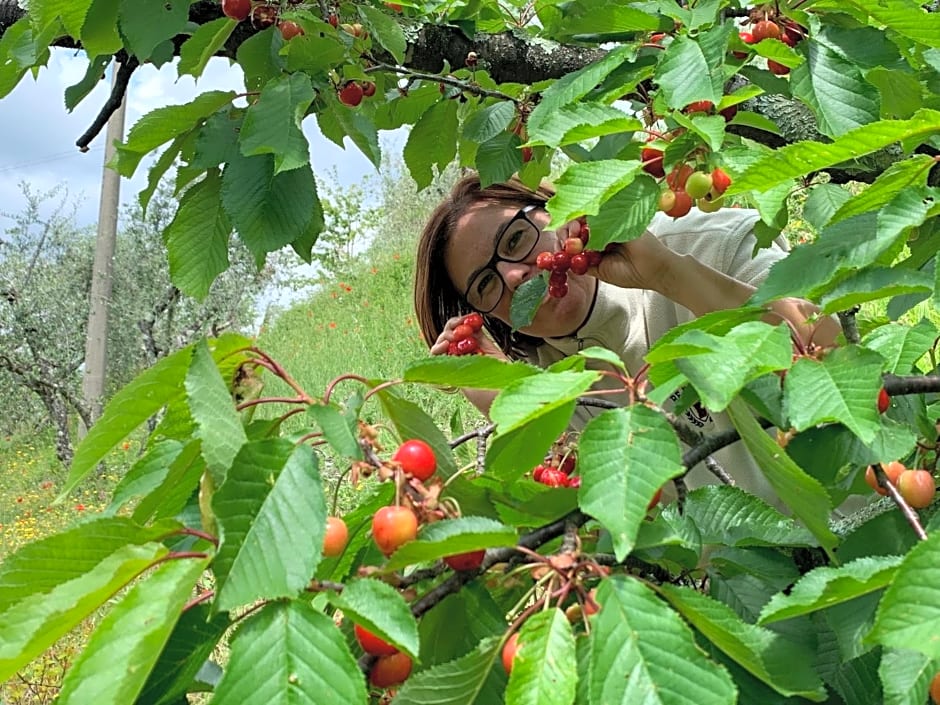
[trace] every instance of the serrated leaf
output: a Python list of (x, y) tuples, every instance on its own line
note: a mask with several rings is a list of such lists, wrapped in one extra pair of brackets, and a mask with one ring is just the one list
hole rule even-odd
[(904, 325), (894, 322), (877, 328), (868, 333), (861, 341), (862, 346), (880, 353), (886, 362), (885, 371), (897, 374), (909, 374), (915, 363), (927, 353), (940, 333), (934, 323), (925, 317), (913, 326)]
[(356, 460), (361, 460), (363, 456), (362, 449), (359, 444), (357, 420), (357, 413), (346, 414), (338, 405), (332, 403), (326, 404), (315, 403), (307, 406), (307, 414), (312, 417), (323, 432), (324, 436), (333, 448), (340, 454)]
[[(454, 660), (482, 647), (480, 641), (493, 641), (505, 635), (507, 627), (503, 590), (491, 592), (481, 581), (472, 581), (463, 585), (459, 591), (447, 596), (421, 617), (419, 623), (419, 631), (421, 642), (421, 663), (425, 669)], [(506, 674), (502, 668), (496, 668), (490, 675), (498, 686), (500, 698), (505, 688)]]
[(675, 364), (688, 379), (699, 394), (704, 405), (713, 412), (723, 411), (732, 400), (748, 382), (767, 373), (788, 368), (792, 358), (792, 347), (789, 328), (785, 325), (772, 326), (762, 322), (748, 322), (734, 328), (724, 336), (716, 337), (702, 331), (688, 331), (675, 341), (676, 346), (688, 344), (710, 352), (676, 358)]
[(186, 375), (185, 384), (188, 405), (196, 427), (194, 435), (201, 440), (201, 452), (216, 484), (220, 484), (232, 462), (247, 440), (241, 420), (235, 408), (231, 392), (212, 359), (205, 341), (200, 341), (194, 348), (189, 370)]
[(392, 17), (376, 8), (360, 4), (357, 8), (360, 16), (372, 31), (373, 38), (395, 58), (396, 62), (400, 64), (405, 62), (405, 51), (407, 47), (407, 41), (401, 26)]
[(516, 106), (507, 100), (503, 100), (476, 111), (463, 123), (463, 138), (482, 144), (508, 130), (516, 114)]
[(232, 640), (229, 663), (212, 699), (213, 705), (261, 705), (328, 702), (352, 705), (364, 705), (369, 701), (364, 678), (342, 635), (331, 618), (302, 601), (271, 603), (245, 621)]
[(919, 5), (903, 0), (881, 0), (877, 2), (870, 0), (847, 0), (846, 5), (854, 7), (870, 15), (877, 24), (885, 25), (895, 32), (924, 45), (940, 49), (940, 16), (926, 12)]
[(486, 452), (485, 461), (487, 472), (494, 476), (508, 481), (517, 479), (524, 473), (543, 460), (545, 454), (551, 445), (569, 425), (575, 409), (575, 401), (573, 399), (549, 410), (540, 416), (537, 423), (520, 425), (509, 431), (500, 433), (492, 437)]
[(883, 688), (884, 705), (922, 705), (927, 697), (929, 685), (938, 671), (939, 664), (925, 655), (909, 649), (884, 649), (878, 670)]
[(275, 156), (262, 154), (249, 157), (238, 155), (227, 164), (222, 177), (222, 203), (240, 237), (255, 257), (256, 262), (262, 262), (266, 254), (281, 248), (304, 234), (315, 214), (321, 211), (313, 174), (309, 164), (287, 171), (275, 172)]
[(200, 442), (196, 439), (190, 439), (183, 447), (178, 455), (172, 459), (158, 485), (139, 500), (132, 513), (133, 520), (142, 523), (155, 518), (163, 518), (175, 516), (181, 512), (198, 484), (202, 475), (206, 469), (205, 462), (200, 452)]
[(683, 108), (693, 101), (707, 100), (717, 104), (722, 94), (720, 74), (716, 71), (714, 76), (700, 43), (690, 37), (682, 35), (676, 38), (667, 48), (660, 61), (657, 73), (657, 79), (668, 107), (675, 109)]
[(455, 458), (447, 439), (431, 417), (418, 405), (395, 394), (388, 389), (383, 389), (378, 396), (384, 412), (392, 422), (400, 437), (404, 440), (418, 438), (429, 444), (433, 450), (437, 461), (437, 473), (446, 479), (451, 477), (457, 470)]
[(500, 183), (504, 182), (517, 172), (522, 164), (522, 156), (520, 150), (521, 140), (517, 135), (511, 132), (501, 132), (487, 141), (477, 146), (474, 157), (476, 166), (483, 188), (495, 183)]
[(519, 285), (513, 293), (510, 306), (510, 322), (514, 330), (519, 330), (531, 324), (535, 317), (548, 289), (548, 284), (544, 276), (537, 276)]
[(156, 189), (165, 174), (175, 162), (181, 151), (186, 135), (178, 135), (153, 163), (148, 171), (147, 184), (138, 194), (138, 200), (142, 213), (146, 214), (147, 208)]
[(599, 377), (598, 371), (587, 371), (581, 372), (569, 371), (557, 373), (545, 373), (523, 378), (507, 386), (494, 400), (490, 409), (490, 417), (497, 426), (497, 435), (504, 434), (518, 427), (532, 422), (553, 410), (569, 403), (586, 391)]
[(104, 55), (110, 57), (119, 51), (123, 46), (123, 42), (118, 31), (118, 15), (120, 0), (92, 0), (91, 4), (82, 26), (80, 38), (82, 46), (90, 56)]
[(499, 658), (499, 640), (494, 638), (481, 641), (475, 649), (464, 656), (449, 662), (443, 663), (410, 676), (395, 696), (395, 705), (424, 705), (430, 701), (438, 705), (489, 705), (501, 701), (505, 677), (500, 675), (502, 667), (494, 668), (494, 664)]
[(220, 196), (222, 182), (217, 170), (213, 169), (207, 172), (206, 177), (189, 188), (180, 200), (177, 211), (164, 233), (168, 256), (171, 281), (184, 293), (200, 301), (204, 300), (217, 276), (229, 268), (228, 249), (232, 226), (223, 208)]
[(632, 577), (617, 576), (600, 582), (596, 598), (602, 609), (592, 618), (590, 670), (589, 674), (591, 703), (644, 703), (648, 705), (725, 705), (736, 702), (736, 687), (724, 668), (708, 658), (697, 646), (692, 632), (675, 611), (653, 594), (651, 590)]
[(210, 560), (206, 557), (169, 561), (135, 585), (108, 614), (96, 628), (84, 650), (66, 674), (57, 701), (65, 705), (84, 705), (89, 702), (106, 703), (132, 703), (141, 691), (196, 583)]
[(866, 641), (884, 646), (916, 650), (934, 659), (940, 658), (940, 599), (940, 533), (931, 533), (927, 539), (918, 543), (904, 558), (891, 585), (887, 589), (879, 604), (874, 626)]
[(195, 78), (200, 77), (209, 61), (223, 46), (239, 23), (227, 17), (221, 17), (199, 25), (193, 33), (179, 48), (179, 61), (177, 67), (178, 76), (191, 75)]
[(589, 93), (613, 71), (631, 58), (635, 50), (629, 46), (622, 46), (611, 50), (596, 61), (578, 70), (566, 74), (554, 82), (542, 94), (541, 100), (530, 115), (526, 125), (531, 134), (541, 134), (545, 124), (557, 110), (575, 102)]
[(44, 27), (59, 19), (70, 36), (75, 37), (81, 36), (81, 29), (91, 4), (91, 0), (31, 0), (29, 7), (29, 14), (35, 25)]
[(6, 97), (17, 85), (28, 69), (30, 65), (22, 65), (13, 54), (13, 50), (22, 42), (32, 40), (33, 32), (29, 15), (25, 15), (8, 27), (0, 37), (0, 98)]
[(570, 623), (562, 610), (557, 608), (537, 612), (524, 622), (519, 632), (518, 646), (506, 691), (506, 705), (571, 705), (574, 700), (577, 682), (575, 642)]
[(665, 584), (659, 589), (669, 602), (700, 632), (727, 655), (753, 675), (783, 695), (802, 697), (818, 703), (826, 700), (825, 688), (813, 668), (814, 653), (795, 642), (788, 641), (776, 632), (744, 622), (728, 606), (690, 588)]
[(188, 132), (202, 123), (206, 118), (232, 101), (236, 97), (233, 91), (209, 91), (198, 96), (188, 103), (157, 108), (142, 116), (131, 128), (123, 145), (118, 145), (113, 165), (121, 175), (130, 178), (134, 173), (142, 158), (161, 145), (184, 133)]
[(184, 32), (189, 18), (189, 8), (194, 0), (162, 0), (158, 2), (141, 3), (137, 0), (121, 0), (119, 11), (119, 27), (126, 44), (127, 52), (137, 57), (142, 63), (154, 57), (157, 49), (162, 43)]
[(775, 594), (762, 609), (759, 623), (765, 624), (807, 614), (822, 609), (880, 590), (889, 585), (894, 578), (902, 558), (898, 556), (877, 556), (857, 559), (838, 567), (821, 566), (804, 574), (788, 592)]
[(622, 561), (633, 548), (638, 530), (647, 512), (647, 506), (655, 494), (666, 482), (684, 471), (679, 443), (674, 430), (662, 415), (644, 406), (636, 405), (625, 408), (606, 411), (592, 419), (583, 430), (578, 448), (579, 464), (583, 469), (578, 502), (582, 510), (596, 519), (609, 531), (617, 560)]
[(640, 161), (612, 159), (606, 160), (571, 164), (557, 181), (559, 191), (549, 199), (546, 206), (551, 216), (551, 221), (545, 228), (549, 230), (559, 228), (565, 223), (582, 215), (596, 215), (603, 204), (631, 183), (640, 172)]
[(166, 439), (158, 442), (149, 448), (145, 454), (138, 459), (121, 479), (113, 491), (110, 505), (107, 510), (108, 514), (113, 514), (132, 499), (146, 494), (160, 485), (167, 473), (171, 464), (179, 455), (184, 446), (179, 442), (171, 439)]
[(258, 100), (249, 106), (240, 133), (239, 142), (242, 155), (249, 156), (269, 153), (274, 155), (274, 175), (309, 164), (309, 144), (301, 129), (301, 121), (315, 96), (309, 75), (301, 73), (294, 73), (269, 81), (262, 90)]
[[(101, 416), (76, 449), (69, 475), (59, 497), (67, 495), (81, 480), (113, 447), (164, 406), (183, 397), (183, 383), (192, 355), (192, 346), (188, 346), (158, 361), (115, 394), (104, 408)], [(208, 342), (214, 358), (217, 362), (226, 357), (229, 364), (238, 366), (244, 357), (232, 354), (251, 345), (248, 339), (238, 335), (227, 334)]]
[(814, 546), (817, 542), (808, 531), (758, 497), (733, 486), (719, 485), (708, 485), (688, 493), (683, 509), (683, 515), (692, 521), (700, 533), (702, 543), (735, 546)]
[(106, 54), (89, 59), (88, 67), (83, 77), (79, 82), (68, 87), (64, 90), (65, 105), (68, 111), (72, 112), (78, 103), (90, 93), (102, 80), (106, 69), (110, 62), (112, 57)]
[(749, 451), (778, 496), (808, 528), (827, 552), (838, 543), (838, 539), (829, 527), (828, 518), (832, 503), (826, 491), (819, 482), (807, 474), (788, 456), (781, 451), (780, 447), (760, 426), (745, 403), (738, 398), (729, 405), (728, 414)]
[(229, 469), (224, 482), (214, 494), (212, 504), (220, 531), (220, 545), (214, 565), (217, 582), (215, 605), (218, 610), (229, 610), (256, 600), (296, 596), (307, 587), (321, 556), (327, 513), (322, 483), (313, 451), (305, 445), (297, 446), (285, 439), (275, 438), (244, 443)]
[(871, 267), (841, 280), (837, 285), (820, 298), (822, 313), (831, 314), (848, 309), (866, 302), (892, 297), (911, 294), (932, 294), (934, 286), (934, 275), (930, 273), (890, 267)]
[(915, 75), (904, 70), (894, 70), (883, 67), (875, 67), (865, 73), (865, 79), (879, 90), (881, 102), (881, 117), (905, 119), (909, 118), (919, 109), (924, 107), (923, 92), (922, 86)]
[(406, 368), (403, 375), (404, 381), (431, 384), (441, 384), (458, 387), (490, 389), (500, 389), (517, 380), (541, 373), (539, 368), (523, 362), (506, 362), (484, 355), (474, 356), (436, 356), (419, 359)]
[(921, 188), (926, 186), (930, 168), (934, 163), (933, 159), (926, 155), (914, 155), (910, 158), (892, 164), (880, 174), (868, 188), (846, 201), (835, 213), (829, 222), (834, 223), (852, 216), (878, 209), (886, 205), (904, 190), (911, 188)]
[(924, 109), (919, 111), (909, 120), (885, 120), (871, 123), (847, 132), (830, 143), (803, 141), (770, 151), (748, 167), (744, 173), (738, 176), (726, 192), (728, 196), (750, 191), (762, 192), (795, 178), (855, 159), (888, 146), (898, 141), (911, 139), (922, 141), (940, 132), (940, 111)]
[(433, 167), (443, 170), (454, 158), (456, 151), (456, 136), (458, 132), (458, 122), (456, 101), (440, 100), (423, 113), (410, 132), (403, 150), (403, 158), (420, 191), (429, 186), (433, 178)]
[(869, 443), (879, 428), (879, 414), (874, 402), (882, 385), (881, 374), (882, 361), (880, 355), (860, 347), (851, 345), (835, 349), (820, 361), (803, 357), (798, 360), (789, 371), (784, 382), (785, 408), (793, 427), (799, 431), (827, 422), (843, 423), (865, 443)]
[(328, 599), (332, 604), (343, 612), (344, 617), (357, 624), (406, 653), (413, 659), (417, 659), (420, 647), (417, 623), (404, 597), (394, 588), (381, 580), (371, 579), (356, 579), (348, 582), (342, 591), (328, 594)]
[(397, 550), (387, 562), (385, 568), (389, 570), (396, 570), (411, 565), (432, 561), (449, 556), (489, 548), (515, 546), (518, 540), (516, 529), (486, 517), (464, 516), (459, 518), (437, 521), (422, 528), (417, 539), (407, 543)]
[(603, 203), (595, 216), (590, 218), (590, 224), (593, 229), (590, 242), (591, 249), (601, 250), (608, 244), (614, 242), (625, 242), (641, 237), (646, 231), (657, 211), (660, 188), (654, 179), (644, 174), (639, 176)]
[(546, 145), (553, 148), (577, 143), (606, 135), (640, 130), (643, 126), (639, 120), (612, 106), (590, 102), (584, 102), (564, 106), (546, 116), (544, 120), (533, 128), (531, 123), (527, 124), (528, 130), (528, 145)]

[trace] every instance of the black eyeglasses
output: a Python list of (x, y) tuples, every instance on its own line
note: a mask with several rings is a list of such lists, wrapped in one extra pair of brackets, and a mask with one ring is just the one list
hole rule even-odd
[(489, 313), (495, 309), (503, 295), (506, 284), (494, 266), (500, 261), (511, 262), (521, 262), (529, 256), (537, 245), (541, 232), (540, 228), (529, 219), (528, 214), (541, 206), (533, 204), (521, 208), (503, 227), (497, 236), (493, 255), (487, 263), (474, 274), (464, 294), (464, 298), (470, 306), (480, 313)]

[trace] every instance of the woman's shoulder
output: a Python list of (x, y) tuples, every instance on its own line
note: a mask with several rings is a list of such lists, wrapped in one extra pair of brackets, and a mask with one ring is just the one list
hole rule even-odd
[(706, 233), (744, 234), (750, 232), (755, 224), (759, 219), (759, 214), (757, 210), (746, 208), (723, 208), (710, 214), (694, 208), (687, 215), (680, 218), (672, 218), (661, 212), (656, 214), (648, 229), (660, 238), (680, 236), (699, 235)]

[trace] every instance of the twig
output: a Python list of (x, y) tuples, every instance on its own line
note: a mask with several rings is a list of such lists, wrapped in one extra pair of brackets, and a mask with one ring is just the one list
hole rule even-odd
[(846, 310), (837, 312), (837, 316), (841, 326), (847, 342), (851, 344), (858, 344), (861, 339), (860, 333), (858, 328), (856, 315), (860, 310), (860, 306), (855, 306)]
[(886, 490), (894, 502), (898, 507), (920, 540), (927, 540), (927, 535), (916, 513), (904, 499), (896, 486), (890, 481), (881, 464), (877, 463), (872, 466), (879, 486)]
[(139, 65), (138, 59), (134, 56), (129, 57), (122, 51), (117, 55), (119, 63), (110, 96), (105, 102), (101, 110), (85, 133), (75, 142), (81, 152), (87, 152), (91, 142), (105, 126), (113, 113), (119, 108), (125, 97), (130, 77)]

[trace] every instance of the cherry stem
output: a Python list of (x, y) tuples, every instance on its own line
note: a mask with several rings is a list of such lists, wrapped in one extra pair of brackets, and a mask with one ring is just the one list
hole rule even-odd
[(236, 410), (240, 411), (260, 404), (269, 403), (304, 404), (305, 402), (304, 398), (294, 397), (265, 397), (246, 401), (241, 403), (236, 406)]
[(242, 350), (253, 353), (266, 363), (275, 375), (282, 379), (286, 383), (297, 393), (301, 400), (301, 403), (312, 404), (315, 400), (306, 393), (303, 389), (282, 366), (265, 352), (255, 346), (251, 346)]
[(875, 474), (878, 485), (887, 491), (891, 498), (898, 507), (908, 522), (912, 527), (916, 536), (921, 540), (927, 540), (927, 535), (916, 513), (904, 499), (896, 486), (890, 481), (881, 464), (877, 463), (872, 466)]
[(324, 403), (328, 403), (336, 387), (341, 382), (347, 380), (354, 380), (368, 385), (368, 381), (365, 377), (350, 373), (339, 376), (334, 379), (327, 385), (323, 398)]
[(218, 538), (200, 530), (194, 529), (195, 528), (184, 527), (174, 533), (185, 535), (189, 535), (201, 538), (211, 543), (218, 548), (219, 542)]
[(205, 602), (214, 597), (215, 591), (213, 590), (206, 590), (187, 602), (182, 609), (183, 613), (204, 602)]

